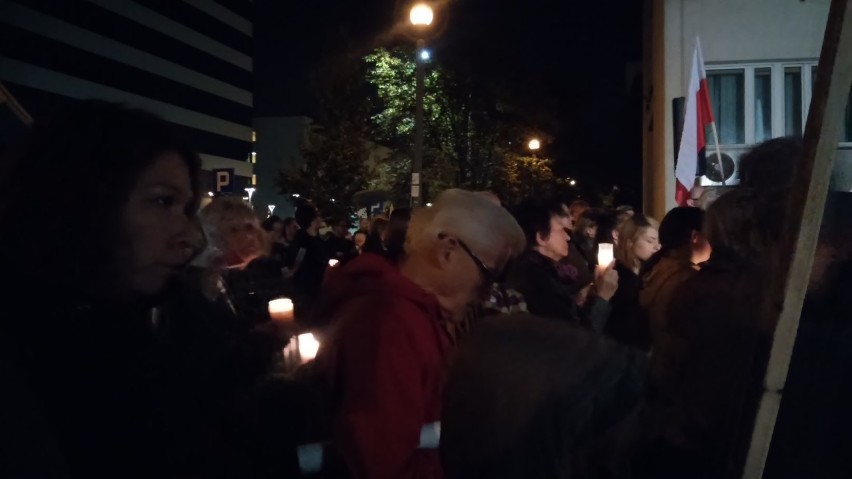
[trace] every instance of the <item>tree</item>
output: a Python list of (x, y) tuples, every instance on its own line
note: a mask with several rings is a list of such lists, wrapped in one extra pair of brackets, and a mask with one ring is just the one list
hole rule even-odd
[[(499, 102), (494, 101), (487, 88), (479, 88), (465, 72), (446, 69), (434, 62), (427, 65), (424, 94), (424, 178), (434, 194), (447, 186), (457, 186), (475, 189), (489, 188), (494, 181), (494, 169), (499, 166), (501, 155), (501, 144), (506, 142), (507, 126), (500, 121)], [(398, 155), (394, 160), (394, 169), (399, 176), (393, 183), (401, 185), (410, 183), (410, 166), (406, 173), (404, 166), (410, 165), (410, 154), (413, 149), (415, 94), (415, 71), (414, 52), (400, 48), (390, 50), (379, 48), (364, 58), (368, 66), (366, 79), (374, 89), (373, 102), (375, 114), (371, 117), (375, 134), (384, 142), (396, 150)]]
[(502, 197), (506, 204), (511, 205), (517, 204), (521, 200), (528, 197), (552, 196), (561, 195), (568, 186), (565, 180), (556, 177), (551, 167), (551, 161), (543, 157), (508, 154), (503, 158), (501, 166), (498, 171), (493, 190)]
[(366, 140), (369, 136), (367, 104), (364, 100), (363, 68), (360, 62), (344, 56), (334, 58), (314, 75), (314, 86), (319, 102), (318, 125), (313, 126), (307, 134), (300, 150), (305, 162), (300, 168), (281, 171), (278, 182), (281, 193), (289, 195), (295, 204), (309, 200), (327, 217), (346, 215), (354, 212), (353, 195), (367, 188), (373, 172), (367, 161), (370, 154), (371, 144)]

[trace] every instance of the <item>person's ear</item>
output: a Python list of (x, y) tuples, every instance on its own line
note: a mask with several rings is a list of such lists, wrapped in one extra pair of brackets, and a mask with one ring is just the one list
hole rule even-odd
[(435, 253), (437, 257), (437, 264), (443, 269), (448, 268), (455, 250), (457, 249), (458, 245), (457, 240), (449, 236), (445, 236), (441, 235), (438, 239), (435, 250)]
[(539, 232), (540, 233), (536, 233), (536, 240), (537, 246), (542, 247), (546, 246), (549, 238), (549, 234), (545, 235), (543, 235)]
[(699, 243), (701, 238), (701, 234), (697, 231), (692, 229), (691, 234), (691, 244), (695, 245)]

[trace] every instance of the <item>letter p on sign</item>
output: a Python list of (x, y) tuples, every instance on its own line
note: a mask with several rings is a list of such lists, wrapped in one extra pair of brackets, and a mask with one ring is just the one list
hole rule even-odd
[(215, 178), (215, 188), (217, 193), (232, 193), (234, 188), (233, 180), (234, 180), (234, 169), (214, 169), (213, 171)]

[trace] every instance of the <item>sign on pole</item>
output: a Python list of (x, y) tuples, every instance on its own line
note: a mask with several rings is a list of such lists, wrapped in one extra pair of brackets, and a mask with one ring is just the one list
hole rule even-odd
[(218, 193), (234, 193), (234, 184), (235, 174), (233, 168), (224, 168), (222, 169), (216, 169), (212, 170), (215, 178), (215, 191)]

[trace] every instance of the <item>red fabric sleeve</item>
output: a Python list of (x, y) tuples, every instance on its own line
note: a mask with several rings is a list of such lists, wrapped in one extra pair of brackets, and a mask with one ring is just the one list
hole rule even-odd
[(435, 337), (430, 328), (430, 318), (412, 304), (400, 301), (392, 301), (383, 305), (380, 311), (373, 311), (351, 322), (345, 332), (338, 362), (342, 402), (336, 425), (338, 444), (355, 478), (383, 479), (388, 478), (442, 478), (437, 450), (418, 450), (421, 428), (429, 415), (428, 406), (434, 407), (434, 391), (429, 386), (429, 354), (436, 354), (428, 342)]

